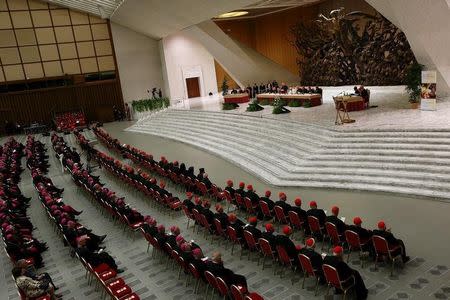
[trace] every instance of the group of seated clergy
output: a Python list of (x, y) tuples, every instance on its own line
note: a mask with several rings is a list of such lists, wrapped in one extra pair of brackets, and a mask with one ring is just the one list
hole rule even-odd
[[(246, 243), (244, 236), (244, 231), (250, 232), (257, 243), (262, 239), (266, 240), (270, 245), (272, 250), (278, 247), (283, 247), (291, 260), (293, 261), (295, 266), (301, 266), (299, 260), (299, 255), (302, 254), (309, 258), (320, 283), (324, 284), (325, 280), (322, 265), (327, 264), (335, 268), (342, 279), (354, 276), (355, 288), (358, 299), (366, 299), (368, 291), (366, 288), (359, 272), (349, 267), (343, 260), (343, 249), (340, 245), (333, 248), (333, 255), (329, 255), (323, 256), (319, 253), (315, 251), (316, 242), (314, 238), (308, 238), (304, 246), (300, 245), (296, 245), (290, 237), (293, 232), (292, 228), (288, 225), (284, 226), (282, 230), (282, 234), (276, 234), (273, 224), (269, 223), (265, 224), (264, 231), (258, 228), (258, 220), (256, 216), (249, 217), (247, 225), (235, 215), (237, 214), (231, 213), (227, 216), (223, 211), (223, 207), (219, 204), (216, 205), (216, 214), (210, 210), (210, 204), (208, 200), (202, 201), (197, 195), (192, 202), (193, 195), (188, 192), (187, 197), (182, 203), (190, 213), (195, 209), (199, 213), (204, 215), (208, 221), (212, 225), (214, 219), (218, 220), (221, 224), (222, 228), (230, 227), (234, 229), (238, 238), (241, 242), (241, 246), (245, 248), (252, 246)], [(214, 231), (213, 227), (209, 227)]]
[[(112, 148), (119, 152), (124, 157), (132, 160), (139, 164), (141, 164), (152, 170), (158, 168), (162, 169), (164, 174), (159, 174), (164, 176), (165, 174), (172, 173), (178, 176), (182, 175), (192, 181), (198, 180), (206, 185), (207, 191), (211, 189), (212, 184), (207, 173), (206, 173), (204, 168), (199, 168), (199, 172), (196, 176), (194, 166), (186, 167), (186, 163), (180, 163), (176, 161), (171, 162), (167, 160), (165, 156), (161, 156), (160, 160), (156, 162), (153, 158), (153, 155), (146, 153), (146, 152), (126, 144), (121, 144), (119, 140), (111, 137), (106, 131), (99, 127), (95, 126), (92, 129), (96, 136), (110, 148)], [(187, 186), (187, 190), (194, 192), (200, 192), (194, 184)]]
[(369, 230), (362, 227), (362, 219), (359, 217), (355, 217), (351, 225), (346, 224), (339, 216), (339, 207), (333, 206), (331, 210), (331, 215), (326, 216), (325, 211), (317, 207), (316, 201), (309, 201), (310, 210), (305, 210), (301, 208), (302, 202), (301, 198), (297, 197), (294, 201), (294, 206), (288, 203), (286, 194), (282, 192), (279, 193), (278, 202), (271, 199), (271, 191), (266, 191), (264, 197), (258, 196), (251, 185), (247, 185), (247, 190), (245, 190), (245, 184), (241, 181), (238, 189), (234, 189), (232, 180), (228, 180), (225, 191), (231, 195), (232, 202), (236, 204), (235, 195), (237, 193), (243, 198), (248, 197), (252, 202), (255, 211), (257, 212), (260, 219), (264, 217), (260, 201), (266, 203), (271, 217), (276, 217), (274, 207), (278, 206), (282, 208), (287, 220), (290, 211), (295, 212), (305, 226), (303, 227), (306, 235), (310, 235), (311, 231), (308, 220), (308, 216), (313, 216), (319, 221), (320, 227), (324, 228), (327, 221), (336, 227), (337, 231), (343, 242), (345, 242), (345, 230), (351, 230), (358, 234), (360, 240), (366, 242), (364, 248), (375, 259), (375, 252), (371, 237), (374, 235), (380, 236), (386, 240), (391, 247), (399, 246), (403, 262), (407, 262), (409, 258), (406, 254), (405, 246), (402, 240), (396, 238), (386, 226), (385, 221), (379, 221), (375, 230)]
[(0, 187), (0, 215), (1, 231), (4, 243), (6, 247), (6, 251), (13, 262), (15, 262), (15, 266), (12, 271), (13, 277), (22, 295), (26, 297), (36, 297), (48, 295), (54, 300), (59, 296), (54, 294), (54, 286), (50, 275), (46, 273), (38, 274), (36, 268), (42, 267), (43, 263), (41, 253), (47, 249), (46, 244), (38, 241), (31, 235), (34, 228), (27, 215), (26, 212), (30, 198), (25, 198), (21, 193), (17, 185), (20, 180), (20, 174), (23, 170), (20, 165), (21, 158), (23, 157), (23, 152), (24, 146), (11, 138), (0, 149), (0, 176), (1, 180)]

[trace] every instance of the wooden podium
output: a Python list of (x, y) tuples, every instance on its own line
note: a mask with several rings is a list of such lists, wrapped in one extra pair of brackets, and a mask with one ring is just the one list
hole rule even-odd
[(348, 123), (354, 123), (355, 121), (356, 120), (350, 118), (347, 107), (349, 103), (359, 102), (363, 100), (361, 96), (355, 96), (357, 95), (353, 96), (341, 96), (333, 97), (333, 99), (335, 103), (336, 112), (335, 125), (342, 125)]

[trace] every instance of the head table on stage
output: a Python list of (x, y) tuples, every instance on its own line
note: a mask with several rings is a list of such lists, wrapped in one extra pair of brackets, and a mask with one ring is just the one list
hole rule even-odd
[(259, 101), (263, 100), (267, 100), (270, 102), (274, 101), (275, 98), (279, 98), (283, 100), (285, 100), (289, 103), (291, 101), (296, 100), (300, 101), (300, 102), (303, 107), (304, 102), (309, 101), (311, 107), (316, 106), (318, 106), (322, 104), (322, 95), (320, 94), (306, 93), (308, 94), (281, 94), (266, 93), (262, 94), (258, 94), (257, 96), (257, 100)]
[(224, 100), (224, 103), (236, 103), (236, 104), (240, 103), (244, 103), (249, 102), (249, 95), (246, 93), (241, 93), (239, 94), (231, 94), (225, 95), (223, 96)]

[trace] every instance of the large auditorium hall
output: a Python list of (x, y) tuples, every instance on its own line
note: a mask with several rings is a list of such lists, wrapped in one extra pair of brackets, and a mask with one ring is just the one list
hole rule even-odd
[(450, 0), (102, 0), (0, 0), (0, 237), (0, 300), (87, 300), (228, 299), (232, 300), (367, 299), (450, 299), (450, 244), (448, 240), (450, 188), (450, 78), (447, 46), (450, 42)]

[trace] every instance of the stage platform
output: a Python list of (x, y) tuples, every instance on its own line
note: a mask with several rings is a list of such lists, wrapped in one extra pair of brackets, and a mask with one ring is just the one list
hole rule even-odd
[(311, 107), (318, 106), (322, 104), (322, 96), (319, 94), (273, 94), (266, 93), (262, 94), (258, 94), (256, 98), (259, 101), (267, 100), (271, 104), (276, 98), (280, 98), (288, 103), (295, 100), (300, 102), (301, 106), (305, 106), (304, 105), (305, 102), (309, 102), (309, 107)]
[(375, 130), (390, 129), (394, 130), (411, 129), (439, 129), (443, 128), (450, 129), (450, 97), (446, 98), (438, 98), (437, 105), (437, 111), (422, 111), (418, 109), (411, 109), (408, 100), (408, 95), (405, 93), (404, 86), (393, 86), (379, 87), (373, 86), (365, 87), (371, 90), (371, 94), (370, 105), (378, 107), (360, 111), (350, 112), (350, 117), (357, 121), (352, 124), (347, 124), (343, 126), (336, 127), (334, 123), (335, 119), (335, 105), (332, 97), (344, 91), (352, 91), (354, 86), (345, 86), (341, 87), (323, 87), (322, 105), (310, 108), (301, 108), (289, 107), (290, 114), (272, 115), (272, 106), (264, 106), (264, 110), (256, 112), (246, 112), (247, 104), (241, 104), (239, 108), (231, 111), (222, 111), (222, 105), (223, 99), (221, 95), (216, 95), (186, 100), (180, 102), (175, 107), (183, 109), (188, 109), (212, 111), (220, 111), (226, 113), (237, 114), (286, 120), (295, 121), (338, 129), (339, 130), (361, 130), (368, 129)]

